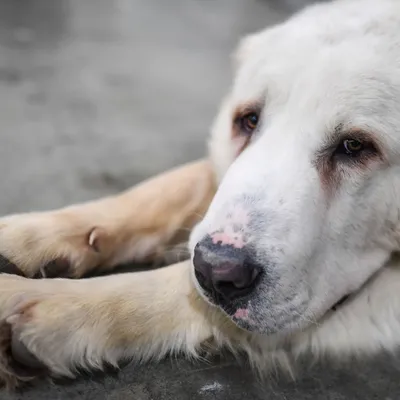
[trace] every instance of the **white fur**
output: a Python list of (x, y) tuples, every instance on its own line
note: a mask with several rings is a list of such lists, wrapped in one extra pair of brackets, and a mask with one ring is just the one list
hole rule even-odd
[[(285, 23), (250, 36), (241, 43), (237, 56), (236, 77), (229, 95), (225, 100), (214, 124), (210, 144), (210, 151), (221, 185), (204, 221), (193, 230), (190, 242), (191, 249), (204, 236), (220, 227), (225, 215), (237, 206), (234, 202), (244, 194), (253, 198), (246, 204), (250, 211), (262, 211), (268, 221), (256, 241), (258, 247), (272, 255), (283, 284), (282, 292), (258, 295), (259, 307), (252, 310), (257, 321), (253, 329), (268, 333), (275, 314), (286, 307), (283, 294), (295, 292), (307, 308), (298, 310), (302, 318), (283, 332), (270, 336), (254, 334), (249, 338), (251, 345), (244, 345), (246, 351), (261, 364), (268, 363), (272, 356), (285, 361), (309, 351), (317, 356), (327, 353), (342, 356), (347, 354), (366, 355), (382, 350), (396, 350), (400, 341), (400, 264), (393, 255), (399, 250), (400, 180), (400, 3), (395, 0), (340, 0), (330, 4), (314, 5)], [(367, 131), (382, 144), (385, 162), (373, 164), (361, 173), (345, 166), (340, 186), (332, 199), (327, 200), (316, 171), (312, 164), (313, 156), (339, 123), (349, 130), (355, 128)], [(249, 147), (235, 160), (236, 145), (232, 140), (232, 114), (236, 106), (253, 101), (264, 102), (261, 125)], [(340, 298), (350, 292), (352, 297), (335, 311), (328, 311)], [(284, 255), (274, 254), (275, 247), (281, 247)], [(288, 272), (288, 265), (295, 265)]]

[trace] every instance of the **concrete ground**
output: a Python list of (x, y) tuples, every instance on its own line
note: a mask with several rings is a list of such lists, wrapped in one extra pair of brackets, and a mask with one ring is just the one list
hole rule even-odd
[[(0, 157), (1, 185), (0, 214), (59, 207), (120, 191), (153, 174), (205, 154), (205, 141), (210, 124), (230, 79), (230, 54), (240, 36), (280, 20), (305, 4), (306, 0), (0, 0)], [(103, 375), (55, 384), (44, 381), (37, 386), (14, 395), (0, 392), (1, 400), (22, 399), (166, 400), (323, 399), (400, 399), (398, 357), (382, 356), (370, 362), (338, 367), (327, 365), (303, 371), (296, 383), (282, 377), (273, 377), (264, 383), (259, 382), (245, 369), (228, 360), (216, 361), (210, 364), (192, 364), (182, 360), (166, 360), (163, 364), (124, 368), (119, 374)]]

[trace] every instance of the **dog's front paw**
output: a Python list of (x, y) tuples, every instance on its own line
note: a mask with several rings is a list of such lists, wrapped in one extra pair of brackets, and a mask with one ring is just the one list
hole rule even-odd
[[(89, 282), (64, 279), (51, 279), (35, 280), (7, 275), (1, 275), (0, 283), (0, 381), (11, 387), (40, 375), (47, 374), (51, 376), (74, 377), (77, 369), (102, 369), (108, 348), (113, 348), (113, 313), (107, 296), (103, 297), (105, 289), (98, 291), (97, 285)], [(111, 359), (115, 354), (111, 351)]]
[[(42, 281), (37, 281), (6, 274), (0, 275), (0, 386), (6, 385), (9, 388), (15, 388), (19, 383), (32, 380), (36, 377), (45, 374), (47, 369), (44, 364), (37, 359), (24, 345), (19, 339), (21, 324), (22, 320), (28, 321), (31, 317), (29, 313), (30, 308), (44, 295), (49, 296), (49, 293), (41, 293), (42, 287), (50, 285), (43, 285)], [(62, 282), (57, 282), (58, 287)]]
[(98, 243), (104, 240), (104, 233), (101, 229), (85, 225), (72, 213), (50, 212), (14, 215), (0, 218), (0, 273), (10, 273), (32, 278), (49, 278), (62, 277), (75, 278), (80, 277), (98, 265), (101, 261), (101, 254)]
[[(71, 361), (77, 348), (72, 345), (76, 333), (80, 334), (80, 329), (85, 321), (83, 299), (85, 290), (81, 290), (81, 285), (75, 290), (71, 290), (71, 284), (77, 281), (65, 280), (35, 280), (3, 274), (0, 278), (0, 383), (10, 388), (16, 387), (20, 383), (31, 380), (38, 376), (42, 376), (46, 374), (55, 375), (71, 375), (70, 371)], [(82, 340), (84, 335), (80, 335)]]

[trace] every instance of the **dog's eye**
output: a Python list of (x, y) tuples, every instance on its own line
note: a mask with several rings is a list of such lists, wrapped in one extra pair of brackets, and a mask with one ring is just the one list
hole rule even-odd
[(255, 112), (251, 112), (247, 114), (243, 116), (242, 116), (240, 121), (242, 130), (248, 133), (252, 133), (257, 127), (259, 120), (259, 115)]
[(351, 155), (356, 155), (356, 154), (364, 149), (364, 145), (361, 141), (353, 139), (347, 139), (342, 142), (342, 144), (343, 148), (346, 153), (346, 154)]
[(374, 144), (370, 141), (366, 140), (354, 139), (350, 138), (348, 139), (342, 140), (336, 148), (333, 154), (334, 158), (345, 161), (351, 159), (355, 161), (361, 160), (365, 160), (372, 156), (377, 155), (377, 149)]
[(351, 157), (356, 157), (362, 153), (368, 146), (368, 144), (356, 139), (344, 139), (339, 145), (336, 149), (335, 152), (336, 155), (343, 155)]

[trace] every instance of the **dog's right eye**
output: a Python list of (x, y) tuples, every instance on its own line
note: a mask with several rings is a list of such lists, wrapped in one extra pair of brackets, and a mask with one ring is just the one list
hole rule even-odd
[(241, 130), (249, 134), (250, 134), (257, 128), (259, 120), (259, 116), (258, 113), (254, 112), (249, 112), (251, 113), (246, 114), (240, 118), (240, 120)]

